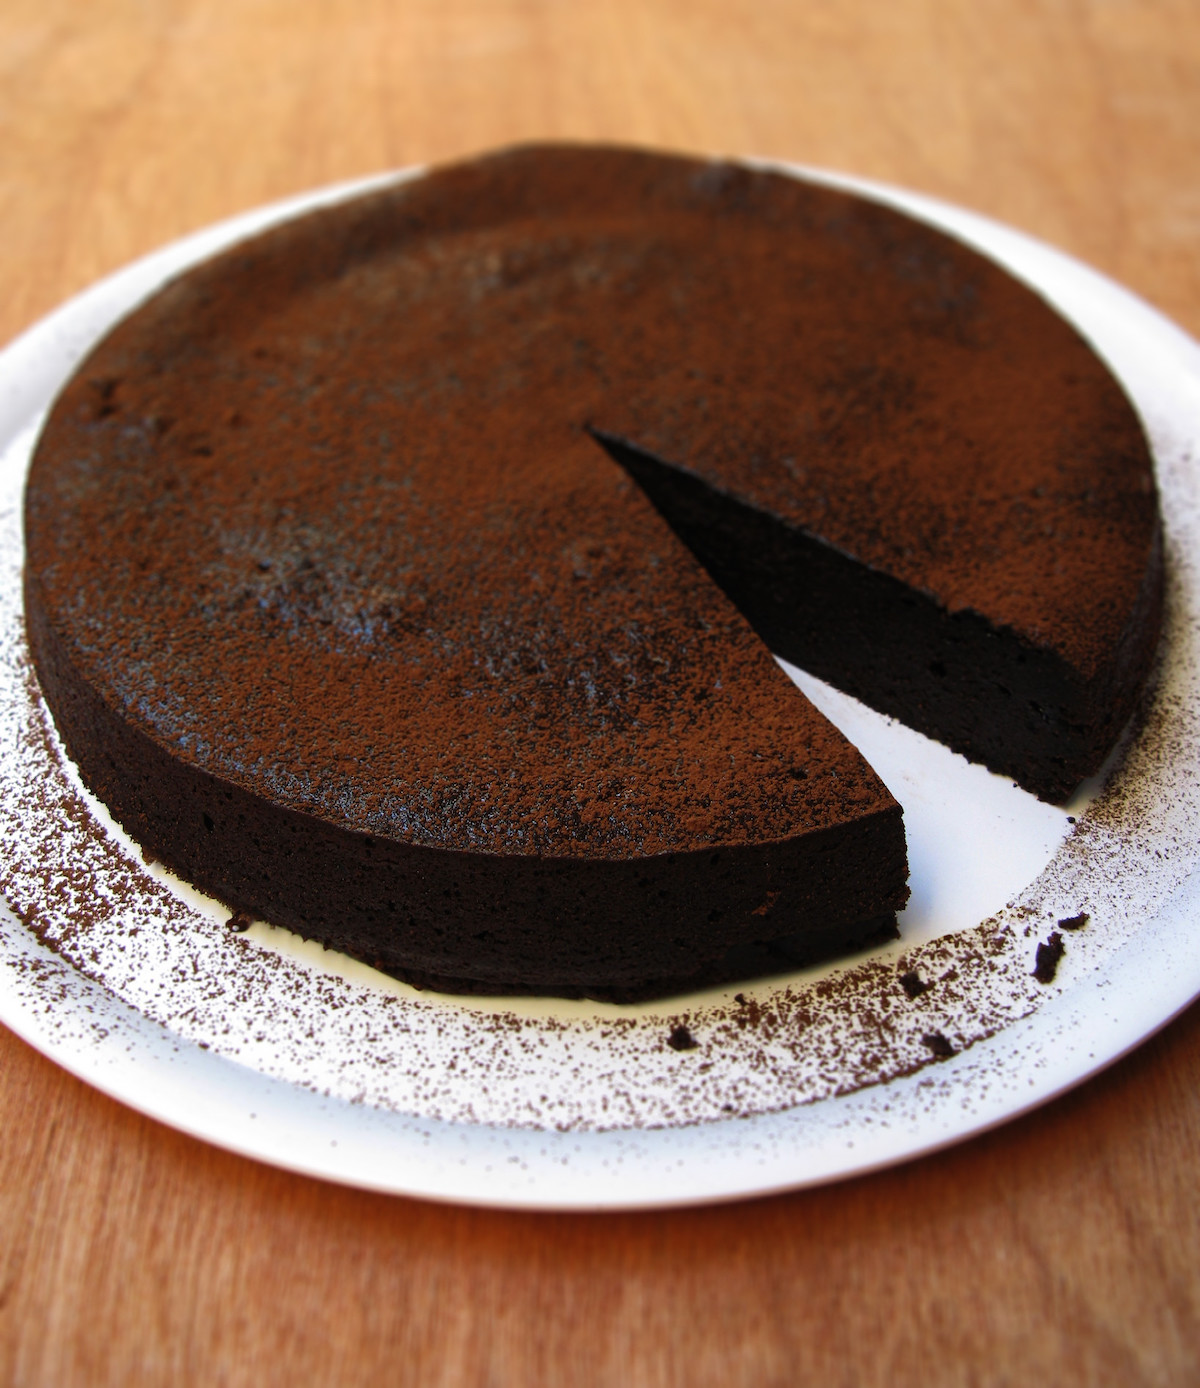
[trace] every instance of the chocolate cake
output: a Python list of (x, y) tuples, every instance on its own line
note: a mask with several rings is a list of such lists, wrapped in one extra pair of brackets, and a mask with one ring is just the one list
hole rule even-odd
[(766, 171), (614, 149), (533, 146), (462, 164), (287, 223), (187, 273), (134, 312), (93, 351), (57, 402), (38, 445), (26, 495), (26, 611), (37, 672), (61, 733), (85, 779), (146, 850), (227, 903), (427, 985), (627, 996), (713, 977), (740, 951), (844, 947), (886, 924), (908, 895), (900, 809), (868, 765), (779, 672), (767, 646), (1050, 798), (1063, 796), (1102, 760), (1132, 709), (1158, 636), (1161, 566), (1155, 487), (1141, 428), (1120, 390), (1084, 341), (1033, 293), (957, 242), (881, 206)]

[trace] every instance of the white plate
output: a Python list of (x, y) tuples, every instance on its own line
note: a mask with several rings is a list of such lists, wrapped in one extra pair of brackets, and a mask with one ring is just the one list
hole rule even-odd
[[(809, 678), (795, 676), (867, 754), (904, 805), (915, 889), (899, 943), (852, 962), (747, 987), (632, 1008), (541, 1000), (458, 1000), (422, 994), (263, 925), (235, 936), (219, 908), (142, 859), (80, 783), (61, 751), (28, 668), (20, 606), (20, 499), (25, 467), (41, 416), (75, 364), (106, 327), (176, 271), (262, 226), (380, 182), (339, 187), (242, 216), (165, 249), (94, 286), (0, 353), (0, 833), (6, 846), (0, 884), (13, 910), (0, 912), (0, 1020), (72, 1072), (146, 1113), (232, 1150), (331, 1180), (435, 1198), (534, 1208), (618, 1208), (716, 1200), (829, 1181), (927, 1152), (1008, 1119), (1087, 1077), (1157, 1030), (1200, 992), (1200, 948), (1192, 943), (1200, 820), (1200, 584), (1200, 495), (1193, 458), (1200, 442), (1200, 347), (1120, 287), (1046, 246), (968, 212), (877, 185), (813, 174), (923, 217), (996, 257), (1074, 320), (1115, 368), (1147, 423), (1158, 465), (1167, 527), (1168, 615), (1161, 666), (1141, 723), (1103, 790), (1060, 812)], [(1064, 917), (1089, 915), (1048, 987), (1031, 977), (1037, 946)], [(677, 1052), (666, 1039), (683, 1022), (699, 1044)], [(932, 987), (910, 999), (899, 978), (913, 970)]]

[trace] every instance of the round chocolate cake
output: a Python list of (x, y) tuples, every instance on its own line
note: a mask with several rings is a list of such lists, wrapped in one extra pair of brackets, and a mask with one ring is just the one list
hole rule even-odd
[(848, 946), (886, 923), (908, 895), (901, 810), (861, 757), (779, 672), (768, 647), (1048, 798), (1062, 798), (1101, 763), (1128, 718), (1155, 651), (1161, 602), (1160, 532), (1151, 464), (1139, 422), (1111, 375), (1079, 335), (1028, 289), (955, 240), (882, 206), (772, 172), (624, 150), (531, 146), (444, 169), (282, 225), (187, 273), (122, 322), (81, 366), (47, 421), (27, 484), (26, 614), (37, 672), (60, 731), (84, 778), (146, 850), (237, 910), (286, 926), (421, 984), (469, 990), (635, 995), (713, 977), (731, 951), (782, 940), (795, 954)]

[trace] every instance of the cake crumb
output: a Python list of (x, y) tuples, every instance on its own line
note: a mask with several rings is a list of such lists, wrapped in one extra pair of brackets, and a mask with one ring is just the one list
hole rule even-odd
[(695, 1039), (686, 1025), (681, 1024), (674, 1027), (669, 1035), (667, 1044), (674, 1050), (682, 1052), (698, 1048), (698, 1043)]
[(1054, 981), (1058, 965), (1066, 951), (1061, 934), (1057, 931), (1053, 931), (1047, 941), (1037, 944), (1036, 961), (1033, 976), (1039, 983), (1048, 984)]
[(246, 913), (239, 911), (235, 911), (229, 918), (227, 922), (227, 926), (236, 933), (244, 933), (248, 931), (253, 922), (252, 918)]
[(1090, 918), (1088, 914), (1082, 912), (1074, 916), (1058, 920), (1057, 924), (1059, 928), (1069, 931), (1078, 931), (1086, 926)]
[(922, 1035), (923, 1044), (931, 1051), (935, 1059), (941, 1060), (950, 1058), (956, 1053), (955, 1049), (948, 1039), (940, 1032), (933, 1032)]
[(900, 976), (899, 981), (905, 993), (910, 1000), (914, 1000), (922, 994), (930, 989), (931, 984), (921, 979), (920, 975), (915, 971), (908, 971)]

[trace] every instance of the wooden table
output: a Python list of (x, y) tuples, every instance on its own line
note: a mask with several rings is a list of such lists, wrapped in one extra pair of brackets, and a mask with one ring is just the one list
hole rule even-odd
[[(962, 1148), (844, 1186), (736, 1206), (665, 1214), (572, 1217), (490, 1213), (363, 1194), (276, 1172), (175, 1134), (100, 1097), (0, 1030), (0, 1377), (6, 1383), (785, 1384), (1183, 1383), (1200, 1381), (1200, 1010), (1194, 1009), (1143, 1049), (1064, 1101)], [(892, 0), (892, 4), (709, 0), (361, 0), (5, 0), (0, 7), (0, 339), (6, 340), (93, 278), (168, 239), (236, 211), (313, 185), (534, 136), (618, 139), (699, 151), (752, 152), (840, 168), (936, 193), (1022, 226), (1100, 266), (1200, 333), (1200, 7), (1190, 0)]]

